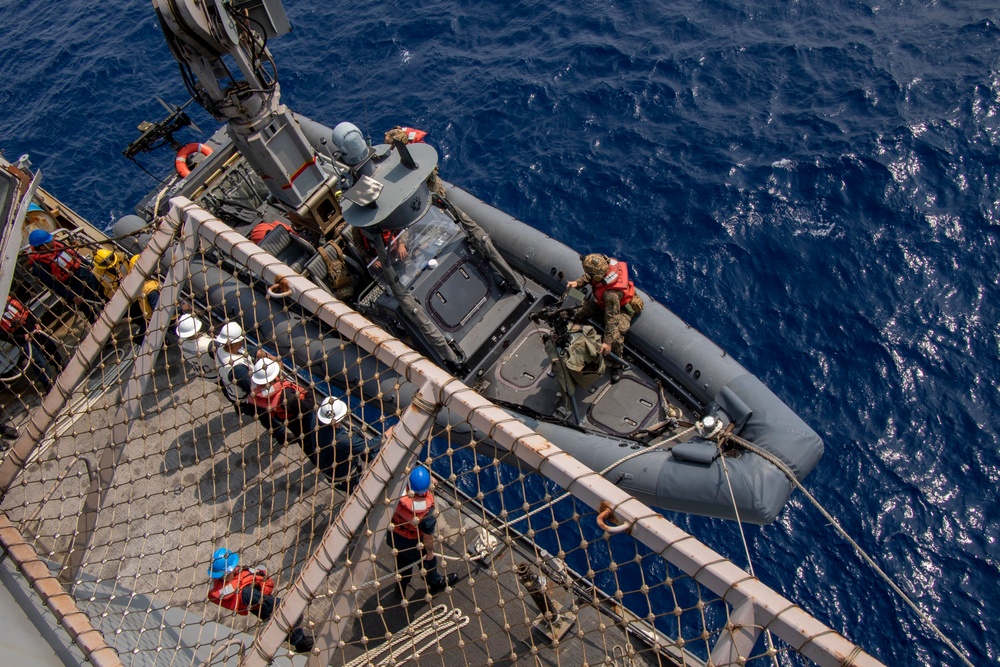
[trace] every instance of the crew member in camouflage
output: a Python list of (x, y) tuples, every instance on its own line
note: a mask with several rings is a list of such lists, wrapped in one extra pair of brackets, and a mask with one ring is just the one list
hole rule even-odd
[[(576, 323), (583, 323), (591, 319), (599, 319), (603, 313), (604, 328), (603, 341), (600, 351), (605, 357), (611, 352), (621, 360), (624, 349), (624, 336), (629, 329), (632, 319), (642, 311), (643, 303), (629, 278), (626, 263), (595, 253), (581, 258), (584, 274), (581, 278), (567, 283), (567, 288), (581, 288), (589, 284), (593, 287), (593, 293), (580, 307), (574, 316)], [(616, 360), (610, 360), (608, 365), (612, 370), (612, 382), (620, 381), (623, 371), (622, 364)]]

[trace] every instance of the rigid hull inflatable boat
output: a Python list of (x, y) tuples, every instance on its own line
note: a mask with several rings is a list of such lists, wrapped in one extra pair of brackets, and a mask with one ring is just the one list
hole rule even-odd
[[(631, 494), (658, 508), (760, 523), (773, 522), (791, 493), (790, 475), (803, 479), (819, 461), (824, 446), (816, 433), (755, 377), (704, 336), (643, 292), (645, 307), (626, 336), (624, 376), (612, 383), (609, 373), (570, 372), (568, 351), (604, 322), (570, 327), (563, 315), (587, 296), (574, 290), (567, 296), (566, 283), (582, 275), (581, 256), (576, 251), (438, 178), (438, 152), (416, 130), (396, 128), (374, 146), (349, 122), (330, 127), (291, 112), (280, 102), (279, 88), (265, 64), (271, 60), (263, 41), (288, 31), (280, 3), (235, 3), (223, 19), (232, 35), (213, 28), (222, 18), (189, 3), (155, 1), (166, 38), (195, 100), (226, 125), (202, 144), (186, 145), (178, 154), (178, 174), (114, 227), (116, 237), (139, 229), (162, 212), (171, 197), (184, 196), (249, 237), (256, 232), (258, 245), (453, 373), (477, 391)], [(235, 270), (229, 275), (213, 261), (200, 263), (195, 258), (190, 290), (219, 316), (238, 321), (259, 340), (271, 343), (293, 368), (360, 397), (378, 396), (391, 403), (391, 411), (409, 403), (416, 388), (295, 309), (256, 277)], [(168, 119), (146, 127), (126, 155), (167, 143), (187, 123), (179, 108)], [(446, 410), (437, 416), (452, 445), (462, 442), (462, 424), (451, 424)], [(506, 460), (481, 434), (469, 434), (484, 454)], [(234, 58), (239, 71), (226, 69), (229, 83), (222, 85), (219, 71), (224, 57)]]

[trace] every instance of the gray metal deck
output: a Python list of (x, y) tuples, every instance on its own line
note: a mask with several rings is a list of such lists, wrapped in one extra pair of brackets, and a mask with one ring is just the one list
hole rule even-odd
[[(206, 601), (209, 580), (206, 570), (211, 551), (221, 545), (240, 552), (246, 565), (264, 565), (277, 578), (277, 595), (287, 588), (322, 536), (343, 496), (310, 464), (298, 446), (278, 444), (255, 420), (237, 415), (215, 383), (189, 374), (175, 349), (169, 349), (143, 400), (143, 419), (130, 425), (130, 437), (73, 592), (80, 606), (128, 665), (198, 665), (231, 636), (249, 640), (262, 624), (253, 616), (241, 617)], [(579, 615), (575, 627), (556, 647), (550, 647), (530, 625), (539, 610), (518, 583), (513, 569), (531, 555), (529, 542), (506, 549), (490, 568), (458, 560), (447, 563), (447, 571), (461, 574), (456, 588), (427, 601), (419, 577), (414, 577), (406, 606), (390, 594), (392, 580), (357, 592), (357, 615), (333, 664), (366, 664), (365, 651), (373, 664), (391, 664), (413, 651), (388, 653), (389, 641), (405, 639), (411, 623), (430, 629), (429, 639), (410, 644), (425, 647), (416, 664), (508, 665), (663, 664), (660, 657), (622, 627), (597, 598), (561, 591), (561, 599)], [(57, 564), (65, 561), (89, 482), (85, 461), (109, 438), (109, 424), (118, 405), (118, 386), (105, 379), (80, 389), (54, 438), (26, 468), (3, 502), (4, 510), (42, 557)], [(484, 513), (465, 501), (458, 510), (446, 489), (440, 488), (439, 536), (446, 556), (461, 557), (473, 532), (486, 520)], [(322, 594), (308, 607), (305, 624), (319, 623), (330, 609)], [(376, 572), (381, 576), (393, 570), (393, 559), (384, 543), (378, 553)], [(444, 604), (446, 608), (436, 622), (424, 626), (421, 616)], [(305, 656), (291, 657), (282, 650), (275, 664), (305, 664)], [(106, 365), (104, 377), (114, 377), (114, 364)]]

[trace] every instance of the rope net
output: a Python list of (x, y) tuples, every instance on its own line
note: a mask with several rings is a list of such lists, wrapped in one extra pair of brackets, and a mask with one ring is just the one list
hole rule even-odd
[[(481, 408), (467, 410), (468, 388), (447, 377), (420, 376), (430, 363), (345, 308), (322, 283), (310, 284), (254, 245), (183, 222), (175, 212), (173, 228), (165, 222), (121, 285), (81, 301), (41, 283), (30, 270), (18, 271), (12, 291), (38, 314), (28, 337), (5, 340), (5, 423), (21, 433), (0, 467), (3, 514), (113, 651), (103, 651), (79, 637), (71, 647), (83, 664), (168, 665), (234, 664), (441, 665), (505, 665), (812, 664), (792, 647), (818, 644), (802, 633), (766, 642), (760, 614), (738, 610), (728, 588), (712, 591), (697, 579), (702, 567), (681, 569), (667, 543), (599, 528), (595, 502), (572, 484), (568, 490), (498, 445), (483, 427)], [(410, 493), (410, 523), (397, 507), (419, 465), (432, 472), (430, 496)], [(92, 268), (97, 251), (118, 249), (79, 239), (82, 262)], [(266, 293), (276, 276), (289, 278), (287, 298)], [(495, 429), (511, 420), (493, 407)], [(591, 475), (593, 488), (614, 487)]]

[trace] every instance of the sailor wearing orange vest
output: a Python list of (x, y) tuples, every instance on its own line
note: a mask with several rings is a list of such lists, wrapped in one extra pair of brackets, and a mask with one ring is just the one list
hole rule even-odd
[(57, 295), (81, 308), (90, 321), (95, 321), (99, 311), (98, 304), (102, 303), (97, 280), (89, 268), (84, 264), (80, 255), (74, 250), (55, 240), (50, 232), (43, 229), (34, 229), (29, 236), (29, 243), (33, 250), (27, 254), (27, 264), (37, 278)]
[[(35, 368), (44, 388), (48, 390), (54, 382), (57, 370), (63, 366), (63, 358), (57, 342), (43, 331), (39, 322), (30, 310), (18, 299), (9, 295), (0, 322), (0, 336), (20, 347)], [(57, 368), (53, 368), (52, 364), (56, 364)]]
[[(252, 613), (264, 621), (269, 619), (280, 600), (271, 595), (275, 587), (273, 580), (264, 568), (249, 568), (239, 566), (239, 555), (224, 548), (219, 548), (213, 554), (208, 573), (213, 580), (208, 593), (208, 600), (225, 608), (233, 610), (242, 616)], [(296, 624), (287, 637), (297, 653), (309, 653), (313, 648), (315, 641)]]
[[(591, 254), (581, 258), (584, 274), (581, 278), (567, 283), (567, 288), (580, 288), (590, 284), (594, 292), (580, 307), (574, 317), (575, 322), (583, 323), (590, 319), (603, 319), (604, 327), (603, 342), (600, 352), (606, 356), (610, 353), (621, 359), (624, 348), (624, 336), (629, 329), (632, 319), (642, 311), (643, 303), (629, 277), (627, 263), (599, 254)], [(612, 369), (612, 382), (617, 382), (622, 378), (623, 367), (618, 360), (607, 363)]]
[(253, 391), (247, 400), (256, 408), (258, 417), (279, 441), (287, 441), (288, 433), (287, 428), (291, 424), (293, 435), (298, 436), (302, 431), (297, 422), (304, 415), (315, 408), (309, 391), (291, 380), (281, 377), (279, 361), (269, 358), (261, 358), (256, 362), (252, 376)]
[(412, 575), (412, 567), (421, 560), (421, 550), (423, 559), (422, 567), (428, 592), (435, 595), (456, 584), (459, 578), (458, 573), (449, 573), (446, 578), (437, 571), (437, 558), (434, 552), (436, 521), (434, 509), (435, 501), (430, 489), (431, 479), (429, 469), (418, 465), (409, 475), (407, 492), (401, 497), (395, 509), (387, 536), (387, 543), (394, 549), (398, 579), (395, 591), (401, 599), (405, 597), (405, 592)]

